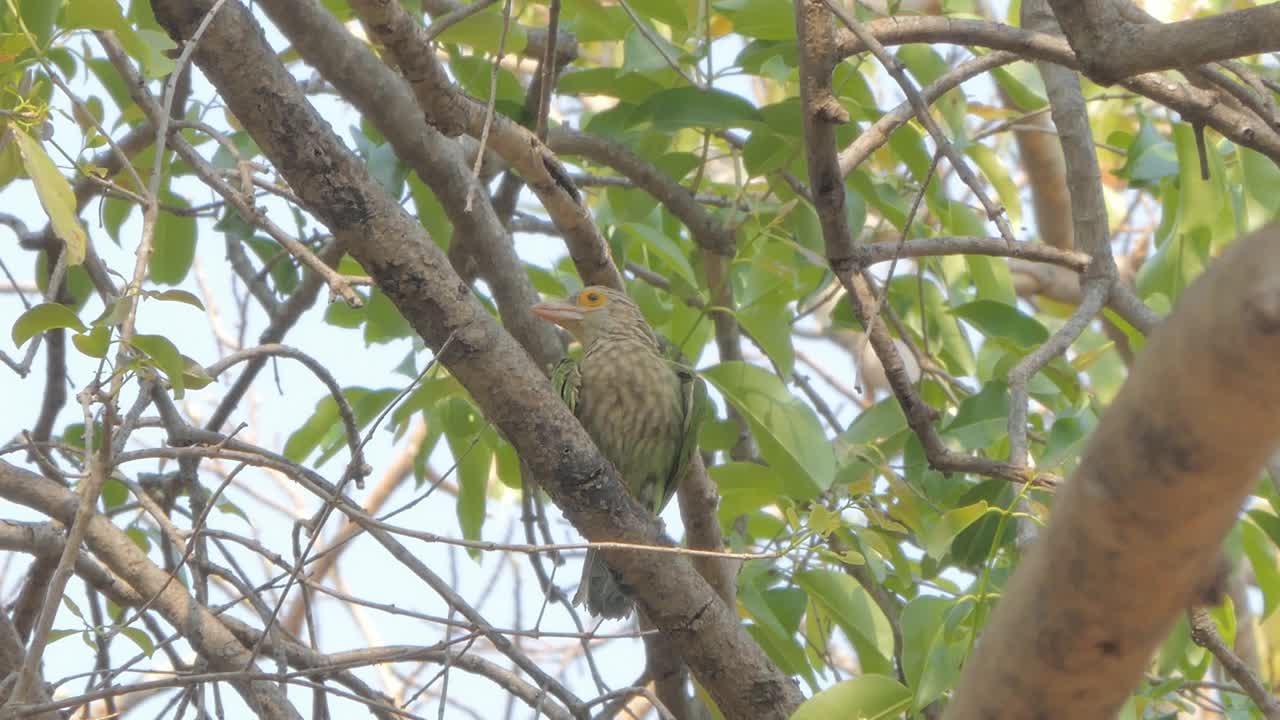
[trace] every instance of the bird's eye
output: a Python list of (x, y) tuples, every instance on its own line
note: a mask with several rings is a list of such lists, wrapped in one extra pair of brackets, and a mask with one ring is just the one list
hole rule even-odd
[(578, 305), (589, 308), (595, 308), (603, 306), (607, 302), (607, 298), (602, 292), (591, 290), (581, 292), (578, 298)]

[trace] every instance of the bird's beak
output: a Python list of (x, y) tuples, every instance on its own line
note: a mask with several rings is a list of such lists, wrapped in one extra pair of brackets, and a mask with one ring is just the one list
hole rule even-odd
[(531, 312), (538, 317), (556, 324), (575, 334), (580, 330), (584, 317), (583, 312), (575, 305), (565, 302), (542, 302), (531, 306)]

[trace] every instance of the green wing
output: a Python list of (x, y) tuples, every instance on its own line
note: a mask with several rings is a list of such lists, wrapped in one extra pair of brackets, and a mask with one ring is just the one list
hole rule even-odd
[(709, 407), (709, 400), (705, 382), (695, 371), (675, 346), (664, 338), (660, 338), (661, 351), (671, 365), (675, 376), (680, 385), (684, 419), (683, 428), (675, 456), (677, 460), (663, 489), (663, 494), (657, 512), (664, 508), (676, 491), (688, 468), (693, 454), (697, 449), (698, 431)]
[(554, 368), (551, 379), (554, 388), (571, 410), (576, 415), (581, 383), (581, 373), (578, 361), (566, 355)]

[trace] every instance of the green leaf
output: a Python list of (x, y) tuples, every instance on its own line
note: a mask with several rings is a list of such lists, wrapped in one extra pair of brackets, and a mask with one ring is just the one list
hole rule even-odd
[(746, 37), (768, 40), (794, 40), (796, 36), (795, 29), (795, 19), (791, 5), (775, 0), (719, 0), (711, 5), (733, 22), (733, 31)]
[(1177, 123), (1173, 126), (1174, 143), (1177, 153), (1179, 168), (1178, 174), (1179, 194), (1177, 225), (1179, 232), (1190, 232), (1206, 227), (1217, 240), (1222, 235), (1234, 235), (1234, 226), (1231, 215), (1233, 206), (1226, 189), (1222, 159), (1207, 138), (1205, 152), (1210, 174), (1208, 181), (1202, 178), (1200, 172), (1200, 154), (1197, 148), (1192, 127), (1185, 123)]
[(1174, 175), (1178, 172), (1178, 162), (1175, 146), (1148, 121), (1144, 120), (1140, 123), (1138, 132), (1128, 141), (1126, 164), (1118, 171), (1119, 175), (1127, 178), (1137, 187), (1148, 186), (1166, 177)]
[(66, 29), (84, 29), (122, 31), (127, 31), (131, 29), (118, 4), (114, 2), (104, 3), (97, 0), (67, 0), (63, 17), (63, 24)]
[(999, 86), (1011, 99), (1015, 107), (1024, 112), (1029, 112), (1041, 109), (1048, 104), (1041, 87), (1032, 88), (1025, 84), (1006, 67), (993, 69), (992, 74)]
[(832, 447), (812, 409), (791, 394), (776, 376), (761, 368), (741, 362), (725, 362), (708, 369), (702, 373), (747, 420), (764, 458), (775, 472), (784, 479), (784, 488), (788, 496), (798, 500), (809, 499), (826, 490), (834, 480), (835, 462)]
[(776, 366), (782, 377), (791, 377), (794, 368), (795, 358), (791, 333), (792, 312), (786, 304), (758, 302), (737, 312), (737, 319), (742, 326), (761, 347)]
[(146, 354), (157, 368), (164, 374), (173, 388), (175, 397), (180, 398), (184, 395), (184, 378), (185, 362), (174, 344), (166, 337), (162, 335), (144, 335), (140, 334), (134, 336), (130, 341), (130, 345)]
[(177, 47), (166, 35), (151, 28), (136, 30), (121, 11), (117, 3), (97, 0), (68, 0), (62, 22), (67, 29), (79, 28), (114, 31), (129, 56), (140, 61), (146, 77), (154, 79), (170, 72), (175, 64), (173, 60), (165, 56), (164, 51)]
[(125, 529), (126, 536), (140, 549), (144, 552), (149, 552), (151, 548), (151, 542), (146, 531), (136, 526), (131, 526)]
[(108, 478), (103, 484), (100, 495), (103, 506), (105, 510), (111, 510), (122, 505), (127, 501), (129, 493), (127, 486), (119, 480), (114, 478)]
[[(157, 219), (154, 238), (154, 251), (149, 264), (149, 276), (152, 281), (161, 284), (174, 285), (180, 283), (186, 276), (194, 260), (197, 232), (197, 224), (194, 217), (177, 215), (162, 210)], [(190, 208), (190, 203), (184, 198), (169, 191), (161, 192), (162, 203), (183, 208)]]
[[(19, 0), (18, 5), (19, 14), (26, 29), (34, 35), (38, 46), (42, 49), (47, 48), (55, 27), (55, 23), (63, 4), (63, 0)], [(4, 11), (0, 16), (8, 15), (8, 8), (7, 3)]]
[(1277, 205), (1280, 201), (1280, 168), (1273, 161), (1259, 153), (1241, 146), (1238, 150), (1244, 177), (1245, 187), (1250, 197), (1264, 207), (1270, 214), (1277, 213)]
[(782, 489), (782, 479), (771, 469), (758, 463), (744, 462), (730, 462), (710, 467), (709, 473), (719, 490), (721, 498), (719, 510), (721, 516), (730, 519), (778, 502)]
[(83, 333), (87, 328), (71, 308), (57, 303), (42, 303), (31, 308), (18, 317), (11, 330), (11, 336), (16, 346), (21, 347), (28, 339), (46, 331), (59, 328), (70, 328)]
[(222, 500), (214, 506), (219, 512), (238, 517), (251, 527), (254, 525), (244, 510), (235, 503), (228, 500)]
[(789, 675), (801, 675), (816, 690), (816, 681), (803, 649), (796, 641), (794, 637), (797, 628), (784, 617), (775, 598), (771, 598), (768, 590), (762, 587), (769, 580), (762, 569), (747, 566), (739, 577), (738, 602), (754, 622), (747, 626), (748, 631), (779, 666), (781, 670)]
[[(480, 540), (485, 517), (487, 498), (487, 488), (492, 457), (492, 449), (486, 440), (485, 421), (476, 408), (463, 397), (453, 396), (445, 400), (441, 408), (447, 442), (456, 464), (459, 492), (456, 514), (463, 537), (469, 540)], [(480, 557), (480, 550), (467, 549), (472, 558), (478, 561)]]
[(1009, 406), (1007, 385), (999, 381), (992, 381), (985, 384), (981, 391), (964, 399), (961, 403), (955, 416), (943, 431), (947, 439), (959, 443), (962, 448), (969, 450), (987, 448), (1007, 434), (1007, 421)]
[[(485, 52), (494, 53), (498, 51), (499, 40), (503, 32), (503, 17), (500, 5), (496, 4), (490, 8), (479, 12), (451, 26), (438, 36), (436, 42), (466, 45)], [(508, 55), (520, 53), (527, 46), (527, 36), (523, 27), (512, 18), (506, 29), (506, 38), (503, 52)]]
[[(244, 237), (243, 241), (262, 262), (272, 281), (276, 293), (282, 296), (292, 293), (296, 288), (300, 279), (298, 267), (288, 252), (273, 240), (260, 236)], [(349, 308), (345, 303), (332, 303), (327, 310), (337, 308)], [(230, 224), (225, 218), (219, 225)], [(236, 223), (241, 222), (236, 215)]]
[(401, 314), (399, 310), (383, 292), (376, 290), (371, 293), (367, 307), (367, 313), (364, 334), (366, 344), (379, 344), (410, 336), (414, 333), (410, 324)]
[[(396, 388), (370, 389), (362, 387), (346, 387), (342, 391), (350, 406), (356, 427), (362, 429), (375, 419), (400, 393)], [(340, 452), (349, 447), (349, 440), (345, 426), (339, 422), (335, 422), (326, 430), (321, 445), (321, 451), (315, 461), (316, 465), (323, 464)]]
[(958, 680), (966, 646), (959, 643), (949, 643), (947, 639), (947, 616), (955, 606), (951, 600), (930, 596), (921, 596), (912, 599), (902, 611), (901, 620), (903, 654), (902, 661), (904, 675), (913, 692), (912, 709), (919, 710), (938, 698)]
[(566, 29), (572, 30), (578, 37), (579, 43), (622, 40), (631, 26), (631, 22), (623, 9), (616, 5), (604, 5), (595, 0), (563, 0), (562, 5), (562, 18)]
[(927, 524), (922, 530), (920, 539), (927, 555), (936, 559), (942, 559), (948, 551), (953, 540), (961, 532), (983, 516), (987, 512), (988, 506), (984, 500), (974, 504), (954, 509), (943, 514), (937, 521)]
[(209, 376), (202, 365), (186, 355), (182, 355), (183, 365), (183, 381), (184, 387), (194, 390), (198, 390), (208, 385), (213, 382), (213, 378)]
[(150, 636), (144, 629), (126, 626), (118, 628), (119, 633), (133, 642), (147, 657), (151, 657), (155, 650), (155, 646)]
[(48, 635), (48, 643), (51, 644), (67, 637), (78, 634), (82, 631), (78, 630), (57, 629), (52, 629)]
[(906, 429), (908, 425), (900, 405), (895, 397), (891, 396), (860, 412), (858, 416), (840, 436), (839, 440), (841, 444), (855, 447), (875, 444), (893, 436)]
[(972, 325), (986, 336), (996, 338), (1005, 338), (1012, 341), (1021, 348), (1027, 349), (1037, 346), (1049, 338), (1049, 332), (1040, 322), (1005, 303), (992, 300), (978, 300), (952, 308), (952, 314)]
[(1251, 519), (1247, 522), (1240, 523), (1242, 547), (1252, 566), (1256, 577), (1258, 586), (1263, 596), (1263, 610), (1261, 620), (1267, 619), (1280, 604), (1280, 572), (1277, 568), (1275, 557), (1275, 545), (1268, 541), (1265, 531)]
[(862, 586), (849, 576), (841, 572), (822, 570), (796, 572), (794, 579), (797, 585), (809, 593), (810, 598), (838, 623), (855, 648), (863, 670), (869, 673), (892, 672), (893, 642), (891, 628), (887, 619)]
[(148, 296), (157, 300), (169, 302), (175, 302), (187, 304), (203, 311), (205, 308), (199, 298), (187, 291), (178, 289), (171, 289), (166, 291), (156, 292), (147, 292)]
[(1097, 422), (1093, 416), (1086, 411), (1079, 415), (1058, 417), (1050, 430), (1045, 447), (1038, 464), (1042, 468), (1050, 469), (1058, 467), (1069, 461), (1074, 461), (1079, 455)]
[(79, 333), (72, 336), (72, 341), (76, 348), (87, 356), (100, 359), (105, 358), (110, 344), (111, 331), (107, 326), (95, 327), (86, 333)]
[(631, 5), (640, 16), (654, 19), (667, 25), (674, 30), (687, 31), (689, 20), (684, 1), (680, 0), (632, 0)]
[(686, 255), (677, 242), (662, 232), (650, 226), (637, 223), (627, 223), (620, 226), (620, 229), (642, 244), (650, 252), (658, 256), (664, 262), (667, 267), (676, 272), (689, 284), (696, 286), (696, 278), (692, 267)]
[(102, 200), (102, 220), (112, 240), (118, 245), (120, 244), (120, 231), (135, 206), (132, 202), (114, 197), (108, 197)]
[(1277, 547), (1280, 547), (1280, 516), (1275, 515), (1259, 509), (1252, 509), (1246, 513), (1266, 534)]
[(78, 265), (83, 263), (89, 239), (77, 216), (75, 196), (70, 185), (45, 151), (41, 143), (20, 129), (13, 128), (12, 134), (22, 159), (25, 170), (34, 183), (37, 195), (58, 237), (62, 239), (66, 248), (68, 265)]
[(703, 128), (711, 130), (723, 130), (752, 127), (763, 121), (760, 114), (752, 104), (737, 94), (715, 89), (707, 90), (685, 86), (656, 93), (641, 104), (632, 118), (650, 120), (658, 132), (672, 132), (686, 128)]
[(886, 720), (899, 717), (911, 704), (912, 692), (891, 677), (877, 674), (866, 674), (839, 683), (824, 690), (803, 703), (792, 716), (790, 720), (830, 720), (834, 718), (842, 718), (862, 720)]
[(965, 255), (964, 259), (975, 287), (978, 300), (997, 301), (1016, 308), (1017, 298), (1008, 264), (1002, 261), (998, 262), (992, 258), (980, 255)]
[(79, 607), (70, 597), (63, 595), (62, 599), (64, 606), (78, 618), (83, 620), (84, 616), (82, 611)]

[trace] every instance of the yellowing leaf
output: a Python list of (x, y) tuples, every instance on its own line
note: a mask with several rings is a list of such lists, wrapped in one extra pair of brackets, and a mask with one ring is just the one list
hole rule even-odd
[(712, 15), (710, 23), (710, 32), (713, 39), (721, 37), (732, 32), (734, 27), (732, 20), (722, 14), (716, 13)]
[(77, 217), (75, 199), (70, 185), (54, 164), (39, 142), (24, 132), (15, 128), (13, 134), (26, 171), (33, 181), (40, 201), (50, 219), (56, 234), (65, 242), (68, 265), (78, 265), (83, 262), (86, 253), (87, 236)]

